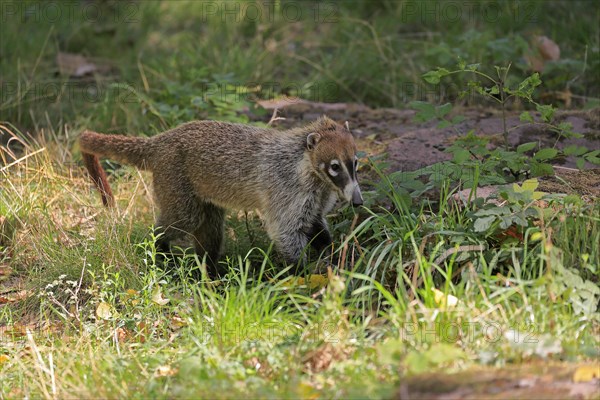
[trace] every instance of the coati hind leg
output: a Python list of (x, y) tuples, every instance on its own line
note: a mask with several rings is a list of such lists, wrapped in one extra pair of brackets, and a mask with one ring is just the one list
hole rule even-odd
[(203, 203), (200, 208), (201, 210), (201, 220), (199, 225), (191, 232), (194, 239), (196, 253), (201, 257), (206, 254), (207, 270), (210, 277), (222, 276), (228, 271), (223, 267), (218, 264), (223, 242), (224, 222), (225, 210), (210, 203)]
[[(188, 214), (182, 215), (173, 213), (173, 209), (169, 209), (162, 211), (156, 223), (157, 228), (156, 231), (161, 234), (157, 240), (157, 247), (160, 252), (167, 253), (171, 253), (171, 242), (188, 235), (192, 237), (195, 251), (202, 260), (206, 254), (207, 271), (210, 277), (216, 277), (224, 274), (226, 271), (219, 267), (218, 263), (223, 241), (224, 220), (225, 210), (212, 204), (199, 201), (194, 207), (190, 207)], [(202, 276), (195, 274), (198, 279)]]
[(155, 198), (160, 211), (156, 222), (157, 232), (161, 234), (157, 241), (159, 252), (171, 253), (170, 245), (172, 241), (189, 235), (193, 237), (195, 250), (202, 259), (206, 253), (209, 275), (214, 276), (218, 271), (217, 267), (223, 238), (223, 227), (224, 213), (223, 209), (200, 199), (195, 193), (193, 186), (177, 171), (154, 172), (154, 187), (161, 189), (155, 191)]

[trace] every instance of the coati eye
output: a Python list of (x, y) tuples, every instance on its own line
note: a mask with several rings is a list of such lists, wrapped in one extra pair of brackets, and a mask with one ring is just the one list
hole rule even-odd
[(334, 177), (337, 176), (340, 169), (340, 164), (338, 160), (333, 160), (330, 162), (330, 166), (328, 171), (330, 175)]

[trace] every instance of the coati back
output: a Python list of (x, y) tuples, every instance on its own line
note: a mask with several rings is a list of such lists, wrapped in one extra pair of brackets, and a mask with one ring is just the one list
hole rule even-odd
[(263, 216), (267, 232), (287, 261), (293, 264), (300, 260), (303, 250), (308, 243), (320, 251), (332, 243), (325, 216), (340, 198), (358, 205), (362, 204), (362, 197), (356, 176), (356, 145), (348, 128), (324, 117), (305, 127), (281, 131), (239, 124), (210, 121), (198, 121), (187, 123), (150, 138), (135, 138), (116, 135), (104, 135), (89, 131), (84, 132), (79, 139), (85, 164), (92, 179), (101, 192), (104, 205), (114, 205), (114, 198), (98, 157), (106, 157), (152, 171), (155, 196), (160, 211), (156, 224), (163, 232), (158, 244), (162, 250), (167, 250), (171, 241), (187, 233), (194, 238), (196, 252), (207, 255), (210, 272), (219, 272), (217, 264), (222, 244), (225, 209), (249, 210), (258, 209)]

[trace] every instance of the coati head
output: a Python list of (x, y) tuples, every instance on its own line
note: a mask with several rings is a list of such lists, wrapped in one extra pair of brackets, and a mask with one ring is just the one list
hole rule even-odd
[(322, 117), (312, 125), (306, 140), (306, 145), (315, 173), (337, 191), (338, 195), (342, 198), (356, 206), (364, 204), (357, 178), (357, 148), (353, 137), (347, 125), (341, 125), (326, 117)]

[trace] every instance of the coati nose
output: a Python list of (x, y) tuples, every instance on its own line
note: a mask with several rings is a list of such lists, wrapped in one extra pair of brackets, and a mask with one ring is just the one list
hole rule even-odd
[(359, 206), (363, 204), (363, 198), (360, 189), (361, 188), (357, 185), (356, 185), (353, 192), (352, 197), (352, 202), (353, 206)]

